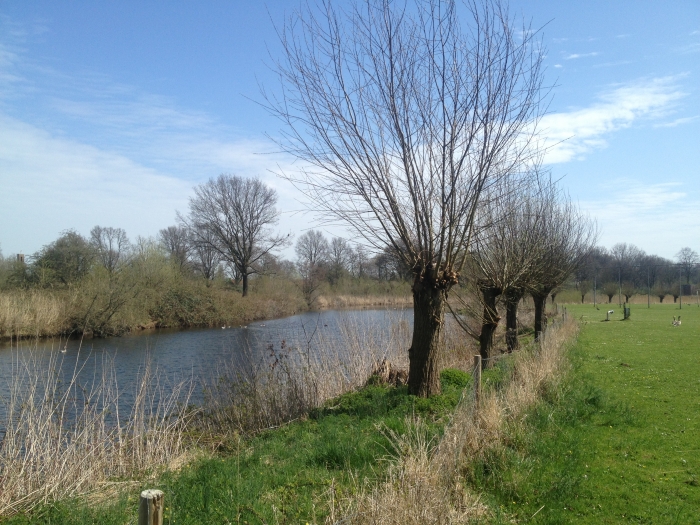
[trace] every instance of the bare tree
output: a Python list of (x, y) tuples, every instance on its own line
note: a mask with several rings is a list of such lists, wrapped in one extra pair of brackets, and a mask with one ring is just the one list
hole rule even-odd
[(480, 297), (475, 303), (481, 312), (476, 311), (471, 300), (466, 300), (460, 293), (456, 294), (466, 312), (480, 321), (482, 329), (477, 334), (457, 315), (457, 320), (467, 332), (479, 340), (481, 354), (485, 365), (492, 352), (494, 335), (501, 318), (497, 308), (499, 299), (506, 305), (506, 339), (508, 350), (513, 351), (518, 347), (517, 328), (517, 316), (518, 304), (525, 294), (533, 288), (543, 272), (541, 267), (547, 260), (540, 255), (549, 245), (540, 223), (550, 213), (549, 209), (556, 206), (557, 192), (555, 184), (536, 176), (515, 179), (488, 193), (477, 220), (477, 230), (471, 250), (474, 272), (473, 286), (465, 288), (474, 296)]
[(693, 270), (698, 263), (700, 263), (700, 257), (697, 252), (688, 247), (683, 248), (675, 255), (676, 259), (681, 266), (686, 277), (687, 284), (690, 284), (690, 281)]
[(578, 283), (578, 289), (581, 296), (581, 303), (584, 304), (586, 294), (588, 294), (593, 288), (591, 281), (587, 280), (583, 280)]
[(293, 16), (279, 32), (285, 53), (277, 66), (283, 93), (280, 98), (264, 95), (270, 110), (287, 126), (281, 148), (303, 160), (306, 167), (299, 176), (290, 176), (329, 219), (345, 222), (377, 252), (388, 246), (400, 253), (413, 273), (414, 329), (409, 355), (409, 391), (422, 397), (439, 392), (439, 363), (446, 299), (465, 264), (481, 193), (515, 171), (533, 154), (542, 97), (541, 47), (529, 27), (516, 28), (499, 1), (467, 2), (472, 24), (464, 31), (455, 1), (416, 0), (415, 8), (384, 0), (367, 0), (340, 14), (328, 0), (320, 0), (319, 9), (307, 6)]
[(121, 228), (103, 227), (96, 225), (90, 232), (90, 242), (95, 249), (98, 259), (110, 274), (116, 270), (119, 264), (123, 261), (130, 246), (126, 232)]
[(359, 279), (365, 277), (367, 273), (368, 259), (368, 255), (366, 249), (361, 245), (357, 245), (353, 251), (350, 262), (351, 272), (353, 276)]
[(327, 240), (321, 232), (316, 230), (309, 230), (298, 238), (295, 249), (299, 262), (304, 265), (319, 266), (326, 263), (329, 255), (329, 245)]
[(274, 189), (269, 188), (257, 178), (245, 178), (234, 175), (223, 174), (194, 188), (195, 196), (189, 199), (189, 215), (187, 219), (180, 217), (181, 221), (187, 224), (195, 236), (196, 242), (206, 243), (220, 255), (221, 259), (229, 263), (240, 277), (242, 282), (242, 295), (246, 296), (248, 292), (248, 280), (250, 275), (256, 273), (255, 264), (267, 254), (287, 244), (289, 236), (273, 235), (269, 227), (277, 223), (279, 213), (276, 208), (277, 195)]
[(302, 292), (309, 307), (313, 306), (316, 299), (316, 293), (326, 275), (326, 265), (329, 253), (329, 246), (328, 242), (321, 232), (316, 230), (309, 230), (298, 238), (295, 248), (297, 255), (297, 267), (302, 279)]
[(557, 204), (545, 209), (546, 213), (538, 222), (539, 233), (537, 237), (546, 240), (546, 249), (541, 251), (538, 256), (541, 260), (536, 264), (541, 273), (533, 280), (534, 284), (529, 291), (535, 303), (535, 334), (538, 339), (546, 327), (545, 309), (547, 297), (559, 286), (584, 262), (594, 246), (597, 238), (597, 229), (595, 223), (577, 209), (567, 196), (561, 195)]
[(192, 248), (190, 236), (190, 232), (186, 226), (181, 225), (179, 226), (170, 226), (159, 231), (159, 240), (169, 255), (172, 262), (181, 270), (187, 267), (189, 260), (189, 256)]
[(608, 297), (610, 303), (612, 303), (612, 298), (618, 293), (619, 289), (619, 283), (612, 281), (608, 281), (603, 284), (602, 290), (604, 294)]
[(219, 253), (215, 247), (215, 238), (211, 230), (201, 225), (194, 225), (196, 231), (188, 230), (189, 238), (189, 242), (191, 247), (190, 254), (194, 268), (199, 273), (207, 280), (214, 279), (218, 267), (221, 260)]
[(328, 255), (328, 277), (331, 284), (337, 283), (349, 270), (353, 254), (352, 248), (346, 240), (340, 237), (334, 237), (330, 243)]

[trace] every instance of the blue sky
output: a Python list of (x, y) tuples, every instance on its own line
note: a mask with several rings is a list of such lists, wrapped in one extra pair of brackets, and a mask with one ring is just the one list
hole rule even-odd
[[(223, 172), (259, 177), (277, 189), (283, 214), (279, 229), (298, 234), (317, 223), (300, 204), (297, 192), (274, 172), (293, 168), (293, 160), (277, 153), (266, 135), (277, 136), (280, 126), (260, 105), (260, 84), (274, 90), (277, 84), (267, 65), (280, 53), (274, 27), (298, 5), (298, 1), (120, 2), (0, 1), (0, 248), (4, 255), (35, 252), (70, 227), (86, 235), (95, 224), (125, 228), (131, 239), (152, 235), (175, 222), (176, 210), (185, 211), (193, 186)], [(548, 113), (541, 125), (552, 141), (565, 140), (547, 154), (547, 164), (577, 202), (597, 220), (601, 230), (600, 244), (609, 247), (618, 242), (630, 242), (651, 253), (671, 258), (684, 245), (700, 251), (700, 1), (678, 0), (666, 3), (650, 0), (569, 2), (541, 0), (512, 0), (509, 7), (542, 31), (546, 54), (546, 82), (555, 85)]]

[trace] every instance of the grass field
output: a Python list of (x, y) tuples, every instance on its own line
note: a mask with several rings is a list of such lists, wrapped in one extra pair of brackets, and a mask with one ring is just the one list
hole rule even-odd
[[(473, 482), (490, 495), (507, 517), (515, 517), (518, 523), (560, 524), (565, 523), (598, 524), (636, 523), (645, 524), (684, 524), (700, 522), (700, 308), (689, 304), (681, 310), (672, 305), (632, 306), (631, 319), (624, 321), (616, 308), (611, 322), (605, 322), (605, 309), (596, 310), (590, 305), (567, 305), (567, 311), (585, 323), (572, 356), (574, 370), (558, 394), (545, 401), (531, 415), (526, 428), (513, 431), (512, 444), (489, 464)], [(680, 328), (672, 326), (673, 316), (683, 316)]]

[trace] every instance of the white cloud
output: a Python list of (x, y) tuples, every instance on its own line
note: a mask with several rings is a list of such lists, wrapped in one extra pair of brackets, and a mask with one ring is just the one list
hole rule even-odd
[(619, 179), (606, 184), (600, 188), (600, 198), (596, 200), (581, 202), (581, 208), (597, 219), (601, 234), (599, 244), (609, 247), (619, 242), (626, 242), (635, 244), (649, 253), (671, 258), (682, 246), (700, 246), (700, 216), (697, 212), (700, 196), (697, 190), (690, 191), (681, 184), (673, 182), (647, 185), (628, 179)]
[(175, 209), (185, 207), (191, 185), (181, 180), (142, 166), (125, 157), (67, 139), (55, 137), (44, 131), (12, 118), (0, 115), (0, 183), (3, 189), (0, 195), (0, 229), (5, 247), (12, 252), (23, 251), (31, 253), (40, 246), (54, 240), (60, 231), (73, 227), (84, 233), (96, 224), (124, 227), (132, 236), (153, 234), (174, 221)]
[(674, 78), (666, 78), (654, 79), (617, 87), (599, 97), (600, 101), (586, 108), (573, 110), (547, 115), (541, 120), (540, 127), (547, 149), (545, 160), (547, 164), (560, 163), (582, 158), (589, 151), (607, 146), (605, 136), (632, 125), (637, 120), (662, 116), (674, 103), (685, 95), (677, 88)]
[(655, 124), (654, 127), (665, 127), (670, 128), (689, 123), (698, 120), (700, 116), (696, 115), (697, 116), (679, 118), (674, 120), (670, 122)]
[(583, 58), (595, 56), (597, 56), (600, 54), (597, 52), (589, 52), (591, 53), (575, 54), (570, 54), (566, 55), (563, 57), (565, 60), (569, 60)]

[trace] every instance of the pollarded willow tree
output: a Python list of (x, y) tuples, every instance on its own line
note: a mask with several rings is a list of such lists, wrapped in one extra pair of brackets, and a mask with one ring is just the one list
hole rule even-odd
[(281, 80), (281, 95), (263, 93), (269, 109), (285, 123), (280, 146), (303, 161), (300, 175), (288, 175), (326, 217), (349, 225), (367, 244), (378, 250), (391, 248), (413, 272), (414, 330), (409, 355), (409, 391), (425, 397), (439, 392), (439, 354), (446, 299), (465, 264), (481, 193), (517, 171), (534, 155), (537, 125), (543, 106), (541, 47), (529, 27), (516, 27), (504, 6), (497, 0), (468, 1), (463, 9), (451, 0), (418, 0), (404, 4), (387, 0), (364, 0), (341, 12), (328, 0), (320, 0), (319, 5), (301, 8), (279, 31), (284, 53), (275, 66)]
[(529, 291), (534, 301), (535, 311), (534, 327), (536, 339), (539, 339), (547, 324), (545, 309), (547, 297), (570, 277), (593, 250), (598, 235), (596, 223), (580, 211), (565, 194), (561, 194), (558, 200), (551, 206), (545, 208), (545, 213), (538, 222), (536, 235), (546, 241), (544, 249), (537, 252), (537, 267), (541, 271), (534, 279)]
[[(469, 316), (481, 321), (481, 330), (477, 335), (459, 315), (455, 317), (459, 324), (471, 335), (479, 340), (481, 356), (486, 360), (491, 357), (494, 335), (501, 318), (497, 309), (499, 299), (504, 303), (506, 312), (506, 341), (509, 352), (518, 348), (517, 313), (519, 302), (536, 283), (535, 280), (544, 272), (540, 266), (544, 261), (537, 255), (547, 248), (548, 240), (540, 235), (539, 225), (551, 207), (557, 206), (556, 186), (534, 172), (532, 177), (525, 177), (514, 184), (503, 184), (488, 195), (478, 214), (476, 233), (470, 251), (473, 269), (472, 286), (465, 287), (472, 297), (479, 297), (476, 302), (458, 293), (457, 298)], [(475, 307), (483, 312), (476, 311)]]

